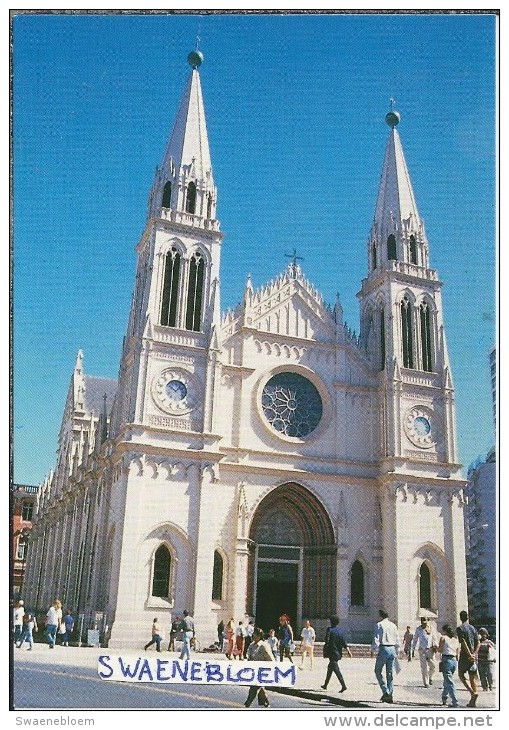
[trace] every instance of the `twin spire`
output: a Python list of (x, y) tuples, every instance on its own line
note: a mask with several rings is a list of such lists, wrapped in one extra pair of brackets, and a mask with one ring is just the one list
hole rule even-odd
[(220, 224), (216, 220), (217, 191), (214, 183), (201, 84), (198, 69), (204, 59), (202, 53), (196, 50), (189, 53), (188, 62), (192, 68), (185, 88), (172, 132), (160, 167), (156, 172), (156, 178), (150, 195), (149, 216), (170, 218), (174, 221), (200, 227), (218, 229)]
[[(216, 218), (217, 192), (214, 182), (201, 84), (198, 69), (204, 59), (202, 53), (196, 49), (189, 54), (188, 61), (192, 68), (179, 108), (173, 130), (153, 187), (150, 200), (150, 216), (168, 218), (184, 224), (218, 230), (220, 225)], [(396, 128), (400, 120), (399, 114), (392, 110), (386, 115), (386, 122), (391, 128), (387, 144), (370, 239), (370, 270), (374, 270), (384, 261), (391, 258), (423, 266), (428, 265), (428, 252), (423, 223), (418, 212), (400, 138)], [(387, 242), (392, 236), (395, 242), (387, 248)]]

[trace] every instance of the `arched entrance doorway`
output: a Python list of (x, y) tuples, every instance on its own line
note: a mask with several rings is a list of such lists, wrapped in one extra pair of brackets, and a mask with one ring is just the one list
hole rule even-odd
[(251, 552), (250, 556), (248, 605), (252, 605), (257, 624), (265, 630), (277, 628), (279, 616), (283, 613), (289, 614), (295, 627), (308, 618), (312, 621), (326, 618), (336, 610), (336, 546), (332, 524), (322, 504), (309, 490), (296, 483), (289, 483), (276, 488), (263, 499), (256, 511), (250, 527)]

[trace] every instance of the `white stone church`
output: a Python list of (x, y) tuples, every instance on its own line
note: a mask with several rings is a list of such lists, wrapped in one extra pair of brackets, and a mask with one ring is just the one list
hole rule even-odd
[(359, 287), (360, 336), (345, 325), (339, 300), (329, 307), (295, 261), (261, 289), (254, 289), (249, 277), (237, 309), (222, 313), (220, 297), (220, 260), (222, 241), (199, 71), (202, 55), (194, 51), (187, 58), (192, 68), (168, 145), (150, 192), (146, 227), (137, 247), (137, 269), (132, 306), (120, 361), (118, 383), (85, 374), (80, 350), (72, 375), (59, 437), (57, 465), (42, 486), (30, 545), (24, 593), (25, 604), (44, 611), (56, 596), (89, 626), (97, 625), (112, 648), (140, 647), (155, 615), (167, 632), (172, 617), (186, 609), (194, 615), (201, 646), (215, 640), (218, 621), (250, 615), (265, 629), (276, 626), (279, 614), (287, 612), (298, 631), (308, 617), (322, 638), (329, 615), (337, 613), (351, 641), (368, 641), (383, 606), (403, 631), (425, 611), (434, 621), (456, 623), (459, 610), (467, 608), (462, 477), (456, 454), (454, 390), (446, 344), (440, 281), (429, 260), (429, 245), (416, 203), (398, 132), (399, 115), (392, 110), (385, 118), (390, 128), (374, 215), (366, 246), (366, 276)]

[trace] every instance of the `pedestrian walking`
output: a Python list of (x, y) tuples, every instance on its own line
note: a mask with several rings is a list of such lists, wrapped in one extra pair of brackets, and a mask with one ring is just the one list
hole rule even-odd
[[(249, 649), (248, 656), (248, 661), (262, 661), (271, 662), (275, 660), (270, 647), (264, 640), (264, 631), (256, 626), (253, 631), (253, 639)], [(269, 707), (269, 701), (264, 688), (257, 685), (254, 685), (249, 688), (248, 696), (244, 705), (247, 709), (251, 705), (255, 698), (258, 697), (258, 705), (265, 708)]]
[(242, 660), (243, 656), (244, 649), (245, 633), (245, 628), (243, 622), (239, 620), (239, 623), (235, 631), (235, 641), (233, 651), (233, 655), (234, 659)]
[(22, 633), (19, 641), (17, 645), (18, 648), (21, 648), (24, 642), (27, 641), (29, 645), (28, 650), (32, 650), (33, 646), (33, 632), (38, 630), (35, 614), (30, 611), (24, 613), (23, 622), (24, 620)]
[(224, 634), (225, 629), (225, 625), (223, 620), (221, 620), (217, 627), (218, 645), (220, 652), (223, 648)]
[(254, 620), (250, 620), (245, 628), (244, 645), (243, 658), (246, 659), (248, 654), (250, 644), (252, 643), (252, 639), (255, 627)]
[[(381, 701), (387, 703), (393, 703), (393, 671), (400, 644), (397, 626), (389, 620), (388, 613), (382, 609), (379, 612), (380, 621), (376, 625), (373, 636), (371, 651), (372, 657), (376, 652), (376, 659), (374, 672), (382, 693)], [(383, 673), (384, 668), (386, 677), (384, 680)]]
[(24, 604), (23, 600), (18, 600), (15, 604), (13, 608), (13, 640), (15, 644), (19, 643), (23, 629), (23, 620), (25, 613)]
[(496, 648), (494, 643), (490, 640), (488, 630), (482, 626), (479, 630), (480, 640), (477, 653), (477, 661), (480, 680), (483, 691), (493, 690), (494, 686), (494, 669), (496, 661)]
[(421, 672), (424, 687), (431, 686), (433, 682), (433, 675), (436, 669), (435, 660), (435, 654), (438, 650), (438, 643), (439, 639), (436, 633), (433, 629), (427, 617), (422, 616), (420, 620), (420, 625), (416, 628), (412, 642), (412, 653), (417, 648), (420, 662)]
[(294, 641), (293, 630), (290, 624), (288, 614), (282, 614), (279, 619), (280, 626), (278, 632), (280, 662), (286, 657), (293, 663), (291, 648)]
[(407, 625), (406, 631), (403, 637), (403, 646), (404, 652), (409, 662), (412, 660), (412, 654), (413, 656), (412, 647), (413, 634), (411, 631), (411, 627)]
[(321, 686), (325, 691), (334, 672), (341, 686), (340, 693), (344, 692), (347, 688), (342, 674), (340, 670), (339, 665), (344, 650), (351, 659), (352, 657), (351, 652), (346, 642), (343, 632), (339, 627), (339, 616), (330, 616), (330, 626), (327, 630), (323, 650), (325, 658), (328, 658), (328, 663), (325, 681)]
[(152, 644), (156, 644), (156, 648), (157, 652), (161, 652), (162, 631), (161, 632), (157, 617), (152, 620), (153, 621), (151, 629), (151, 639), (144, 647), (145, 652)]
[(195, 637), (195, 627), (194, 618), (190, 616), (188, 611), (184, 609), (182, 620), (180, 624), (180, 629), (183, 634), (183, 640), (181, 652), (179, 658), (182, 659), (186, 658), (190, 659), (191, 640)]
[(313, 662), (314, 646), (316, 638), (316, 633), (309, 620), (307, 620), (301, 632), (301, 662), (300, 669), (304, 669), (304, 662), (306, 655), (309, 657), (311, 671), (313, 668)]
[(476, 655), (479, 643), (479, 637), (477, 631), (468, 621), (468, 611), (462, 611), (459, 613), (461, 624), (456, 630), (461, 649), (458, 664), (458, 674), (459, 678), (462, 683), (470, 693), (470, 700), (466, 707), (475, 707), (478, 698), (476, 677), (477, 679), (477, 670)]
[(443, 676), (442, 705), (446, 706), (448, 695), (451, 699), (451, 707), (458, 707), (458, 703), (453, 675), (458, 665), (458, 660), (460, 652), (460, 645), (453, 629), (449, 624), (445, 624), (442, 628), (442, 635), (439, 641), (438, 650), (441, 655), (441, 659), (439, 667)]
[(54, 648), (56, 641), (57, 631), (62, 621), (62, 614), (61, 603), (59, 599), (55, 599), (53, 602), (46, 615), (46, 637), (50, 649)]
[(170, 631), (170, 635), (168, 647), (168, 651), (176, 651), (175, 644), (180, 628), (180, 617), (176, 616), (171, 625)]
[(62, 641), (63, 646), (69, 646), (69, 642), (74, 628), (74, 619), (72, 615), (70, 610), (67, 610), (65, 615), (63, 619), (63, 623), (65, 628), (65, 633), (63, 634)]

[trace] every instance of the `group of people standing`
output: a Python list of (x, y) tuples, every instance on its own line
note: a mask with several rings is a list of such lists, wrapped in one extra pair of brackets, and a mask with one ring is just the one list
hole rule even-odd
[[(63, 616), (61, 600), (55, 599), (49, 609), (45, 616), (46, 634), (46, 639), (50, 649), (53, 649), (59, 636), (62, 646), (69, 646), (70, 637), (74, 628), (74, 619), (69, 609)], [(34, 641), (33, 634), (39, 630), (35, 614), (32, 610), (25, 610), (24, 601), (20, 600), (15, 604), (13, 611), (14, 641), (16, 648), (21, 648), (26, 641), (28, 644), (28, 650), (32, 650)]]
[[(441, 636), (434, 630), (426, 616), (421, 616), (420, 623), (413, 634), (408, 625), (403, 640), (403, 648), (409, 662), (418, 653), (424, 688), (432, 686), (437, 657), (439, 655), (439, 670), (443, 678), (443, 683), (441, 697), (442, 705), (446, 706), (449, 698), (453, 707), (459, 706), (453, 674), (458, 670), (458, 677), (471, 696), (466, 707), (475, 708), (478, 697), (477, 679), (479, 675), (484, 692), (493, 689), (494, 683), (495, 646), (489, 638), (488, 630), (483, 627), (478, 631), (471, 625), (466, 611), (461, 611), (459, 615), (461, 623), (455, 630), (450, 624), (443, 624)], [(398, 631), (396, 625), (390, 621), (387, 612), (380, 610), (380, 619), (375, 629), (371, 653), (376, 653), (375, 674), (382, 692), (381, 702), (392, 703), (393, 687), (393, 669), (396, 665), (399, 647)], [(382, 677), (384, 668), (386, 676)]]

